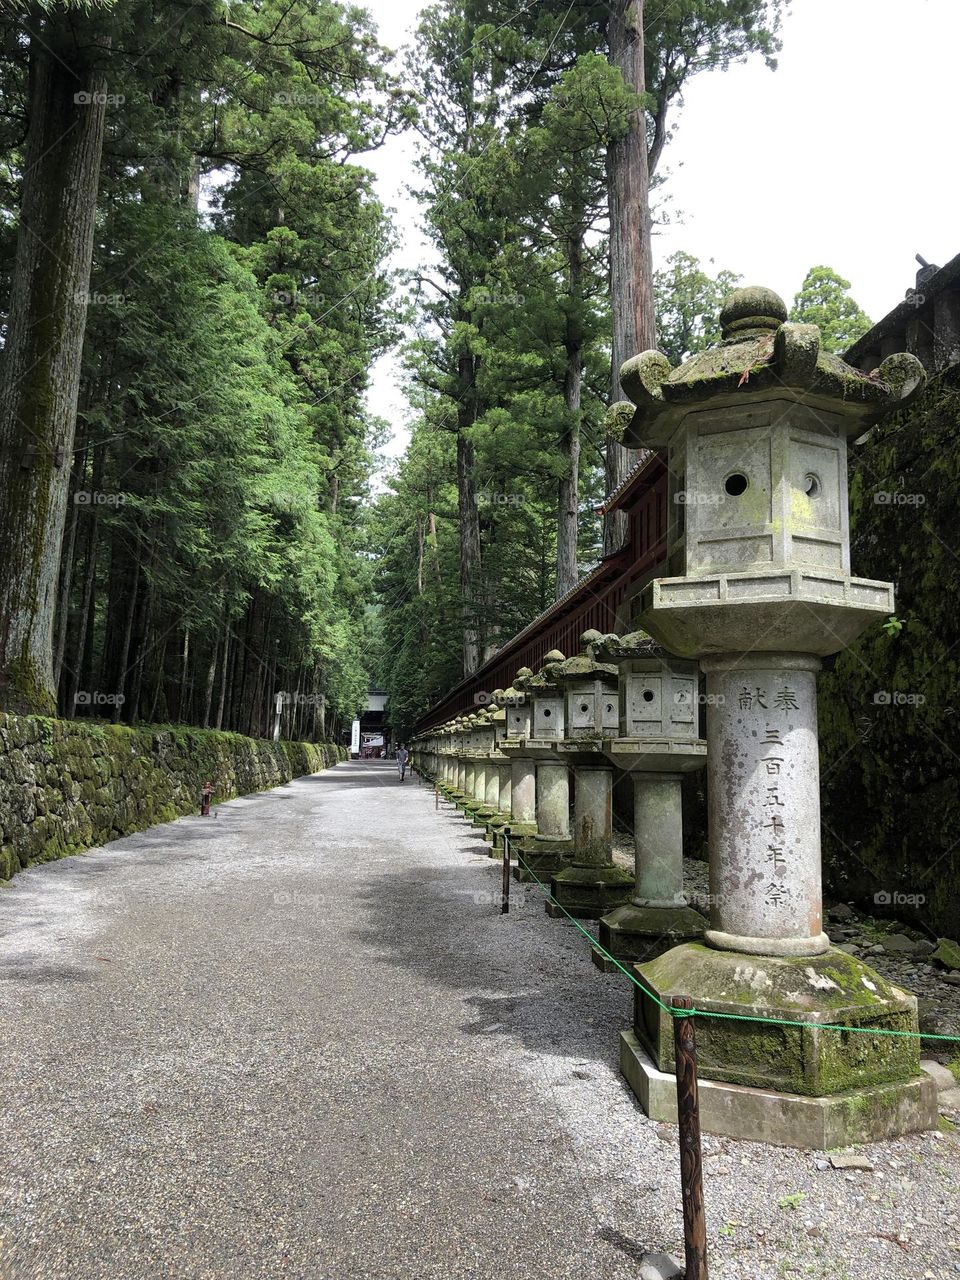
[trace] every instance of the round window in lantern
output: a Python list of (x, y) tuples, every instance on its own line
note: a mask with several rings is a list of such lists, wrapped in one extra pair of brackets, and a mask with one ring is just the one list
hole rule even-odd
[(734, 497), (740, 496), (747, 490), (749, 482), (747, 476), (739, 472), (734, 472), (727, 476), (724, 482), (724, 489), (727, 495)]
[(805, 495), (811, 498), (820, 496), (822, 489), (820, 478), (814, 473), (810, 472), (805, 475), (803, 483), (803, 487)]
[(648, 703), (654, 700), (654, 692), (650, 689), (644, 689), (642, 692), (642, 697), (644, 701)]

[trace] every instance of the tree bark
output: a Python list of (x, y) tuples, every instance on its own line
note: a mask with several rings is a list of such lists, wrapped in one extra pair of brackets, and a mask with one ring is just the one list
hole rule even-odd
[(478, 624), (480, 582), (482, 565), (479, 514), (476, 489), (474, 445), (465, 433), (473, 424), (475, 416), (474, 402), (476, 369), (474, 356), (462, 356), (459, 363), (460, 395), (458, 405), (457, 464), (460, 546), (460, 570), (463, 618), (463, 641), (464, 675), (470, 675), (479, 665), (481, 639)]
[(225, 619), (223, 643), (223, 651), (221, 663), (221, 673), (220, 688), (216, 722), (216, 729), (221, 730), (223, 726), (230, 666), (231, 647), (230, 645), (231, 633), (228, 620)]
[[(94, 601), (99, 540), (99, 527), (96, 505), (90, 505), (88, 516), (89, 528), (87, 532), (85, 554), (84, 583), (76, 637), (76, 649), (72, 656), (73, 662), (64, 662), (69, 675), (63, 707), (64, 713), (69, 719), (76, 715), (76, 695), (80, 689), (85, 669), (92, 673), (93, 667), (93, 646), (95, 614)], [(94, 449), (91, 480), (93, 492), (97, 492), (102, 477), (105, 451), (102, 446)]]
[[(619, 379), (620, 366), (629, 357), (655, 346), (656, 338), (650, 233), (649, 178), (644, 109), (636, 111), (628, 134), (610, 143), (606, 156), (610, 226), (610, 279), (613, 327), (612, 350), (611, 403), (624, 399)], [(609, 61), (620, 70), (627, 89), (642, 95), (645, 91), (643, 23), (643, 0), (617, 0), (611, 5), (608, 26)], [(607, 443), (605, 461), (606, 493), (617, 488), (637, 461), (637, 454), (611, 439)], [(626, 518), (623, 512), (611, 512), (604, 517), (604, 554), (610, 554), (622, 546), (626, 536)]]
[[(56, 616), (56, 640), (53, 675), (54, 688), (58, 691), (65, 653), (69, 618), (79, 512), (78, 504), (74, 501), (69, 521), (69, 529), (61, 561), (59, 601)], [(73, 491), (75, 495), (86, 475), (86, 449), (75, 457), (74, 472), (68, 494)]]
[(181, 658), (180, 679), (177, 700), (177, 712), (178, 720), (182, 723), (188, 723), (190, 710), (188, 688), (190, 645), (190, 631), (189, 626), (185, 626), (183, 634), (183, 641)]
[(566, 360), (564, 378), (564, 398), (569, 426), (560, 444), (567, 461), (567, 472), (559, 482), (557, 533), (557, 558), (555, 598), (559, 599), (575, 587), (578, 581), (577, 560), (579, 497), (580, 428), (583, 355), (582, 329), (580, 320), (582, 265), (582, 234), (571, 235), (568, 247), (568, 303), (565, 338)]
[(207, 669), (205, 684), (203, 717), (202, 722), (203, 728), (209, 728), (211, 715), (213, 694), (217, 667), (217, 659), (219, 644), (219, 637), (214, 635), (211, 647), (210, 659)]
[(0, 668), (0, 707), (13, 711), (53, 714), (56, 704), (53, 664), (53, 623), (75, 427), (105, 115), (106, 78), (95, 62), (102, 48), (86, 19), (60, 15), (42, 18), (35, 9), (29, 56), (29, 117), (19, 229), (11, 289), (8, 332), (0, 376)]

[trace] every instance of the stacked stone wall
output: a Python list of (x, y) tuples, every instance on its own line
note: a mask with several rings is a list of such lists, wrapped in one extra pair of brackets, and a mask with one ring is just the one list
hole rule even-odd
[(141, 728), (0, 714), (0, 879), (8, 879), (24, 866), (68, 855), (198, 810), (203, 783), (213, 783), (214, 802), (274, 787), (302, 775), (317, 772), (347, 758), (346, 749), (330, 744), (257, 740), (232, 733), (177, 727)]

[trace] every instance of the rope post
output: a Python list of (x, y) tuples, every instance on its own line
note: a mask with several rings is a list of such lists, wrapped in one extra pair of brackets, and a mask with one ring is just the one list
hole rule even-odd
[(501, 914), (509, 914), (510, 900), (511, 866), (511, 832), (509, 827), (505, 826), (502, 833), (503, 844), (501, 907)]
[(435, 795), (435, 811), (439, 809), (439, 789), (436, 785), (434, 789)]
[[(708, 1273), (701, 1142), (694, 1018), (679, 1016), (673, 1012), (675, 1049), (681, 1180), (684, 1226), (685, 1258), (685, 1280), (708, 1280)], [(669, 1001), (673, 1011), (694, 1009), (692, 1000), (686, 997), (674, 997)]]

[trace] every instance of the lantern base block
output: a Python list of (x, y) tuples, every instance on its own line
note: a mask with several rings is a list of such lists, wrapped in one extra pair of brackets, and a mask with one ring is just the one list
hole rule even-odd
[[(599, 944), (615, 959), (626, 965), (649, 961), (678, 944), (702, 937), (707, 925), (706, 919), (692, 907), (639, 905), (633, 902), (615, 909), (599, 921)], [(593, 961), (603, 972), (621, 972), (617, 966), (595, 946), (592, 952)]]
[[(700, 1078), (779, 1093), (823, 1097), (874, 1086), (913, 1080), (920, 1075), (919, 1038), (915, 1035), (888, 1035), (889, 1031), (918, 1033), (917, 998), (892, 985), (856, 957), (835, 949), (816, 956), (780, 957), (718, 951), (700, 942), (685, 943), (632, 970), (643, 985), (634, 989), (634, 1032), (660, 1071), (674, 1071), (674, 1018), (648, 994), (669, 1005), (672, 997), (689, 997), (696, 1009), (722, 1016), (695, 1018)], [(851, 1031), (829, 1030), (828, 1025), (862, 1029)]]
[(584, 919), (599, 919), (615, 908), (627, 905), (635, 887), (634, 877), (612, 862), (598, 865), (583, 865), (575, 863), (566, 866), (551, 878), (551, 896), (545, 907), (547, 914), (556, 917), (567, 914)]
[[(700, 1078), (698, 1084), (701, 1129), (705, 1132), (740, 1139), (810, 1150), (828, 1150), (936, 1128), (938, 1121), (938, 1094), (935, 1079), (920, 1071), (911, 1079), (853, 1089), (829, 1096), (814, 1097), (736, 1085)], [(632, 1030), (624, 1030), (620, 1038), (620, 1069), (649, 1119), (677, 1124), (677, 1095), (675, 1074), (658, 1070)], [(698, 1037), (704, 1020), (696, 1019)]]
[(542, 839), (538, 836), (531, 836), (515, 843), (514, 847), (517, 865), (514, 871), (515, 878), (521, 882), (531, 882), (539, 879), (545, 883), (568, 863), (573, 853), (573, 839)]

